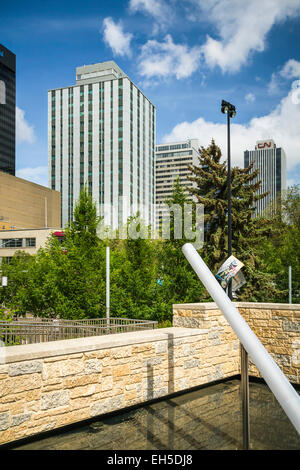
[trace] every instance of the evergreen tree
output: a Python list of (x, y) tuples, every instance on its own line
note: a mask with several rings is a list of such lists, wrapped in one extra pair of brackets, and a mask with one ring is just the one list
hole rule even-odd
[[(254, 181), (258, 174), (258, 170), (253, 171), (253, 163), (244, 169), (234, 167), (231, 171), (232, 219), (232, 254), (245, 264), (243, 270), (247, 283), (242, 287), (239, 298), (248, 301), (261, 301), (273, 298), (277, 295), (272, 278), (266, 271), (265, 266), (258, 253), (258, 248), (264, 239), (270, 235), (272, 228), (268, 220), (261, 218), (254, 218), (255, 203), (265, 197), (267, 193), (260, 195), (256, 194), (262, 181)], [(204, 221), (205, 225), (204, 244), (201, 254), (214, 275), (228, 256), (228, 223), (227, 174), (226, 161), (221, 164), (221, 150), (212, 139), (211, 145), (206, 148), (200, 147), (199, 166), (189, 165), (193, 175), (188, 178), (195, 183), (196, 187), (189, 188), (189, 192), (197, 198), (198, 202), (204, 205)]]

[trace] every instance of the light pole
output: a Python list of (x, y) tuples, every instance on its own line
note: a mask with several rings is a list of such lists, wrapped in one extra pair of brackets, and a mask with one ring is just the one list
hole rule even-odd
[(111, 326), (110, 325), (110, 247), (106, 245), (106, 319), (107, 327)]
[(292, 268), (290, 265), (288, 269), (289, 275), (289, 304), (293, 303), (292, 302)]
[[(241, 343), (240, 347), (241, 353), (241, 375), (242, 397), (243, 432), (243, 446), (244, 450), (248, 450), (250, 445), (250, 431), (249, 408), (249, 386), (248, 363), (248, 354)], [(236, 115), (236, 109), (234, 105), (222, 99), (221, 108), (221, 112), (227, 115), (227, 191), (228, 213), (228, 257), (232, 256), (232, 228), (231, 183), (231, 162), (230, 139), (230, 119)], [(232, 280), (230, 279), (228, 286), (228, 296), (232, 301)]]

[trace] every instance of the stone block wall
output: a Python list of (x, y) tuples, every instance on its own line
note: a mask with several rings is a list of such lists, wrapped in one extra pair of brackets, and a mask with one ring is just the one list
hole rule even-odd
[(238, 342), (221, 317), (212, 328), (169, 328), (59, 341), (38, 344), (6, 347), (0, 348), (0, 444), (6, 443), (28, 436), (141, 403), (154, 398), (161, 397), (220, 379), (238, 374), (239, 361), (238, 352)]
[[(164, 397), (170, 394), (239, 374), (240, 370), (240, 342), (215, 303), (174, 305), (173, 327), (169, 328), (27, 345), (6, 347), (0, 347), (0, 445), (45, 431), (57, 428), (145, 402), (153, 398)], [(258, 337), (292, 383), (300, 384), (300, 308), (296, 305), (236, 303), (238, 309)], [(250, 364), (250, 375), (260, 375), (254, 366)]]
[[(300, 384), (300, 305), (235, 302), (235, 305), (243, 317), (286, 376), (293, 383)], [(197, 304), (181, 304), (173, 306), (173, 325), (177, 327), (186, 327), (206, 329), (210, 331), (210, 336), (214, 334), (217, 342), (227, 333), (229, 339), (231, 330), (234, 338), (236, 338), (227, 321), (215, 303), (199, 303)], [(261, 377), (259, 372), (250, 359), (249, 371), (250, 375)]]
[[(206, 389), (186, 394), (149, 404), (141, 409), (135, 410), (122, 415), (122, 417), (113, 417), (97, 421), (81, 428), (78, 432), (62, 433), (56, 436), (50, 436), (45, 439), (16, 448), (22, 450), (46, 450), (50, 449), (63, 450), (85, 449), (90, 450), (114, 449), (115, 451), (137, 449), (141, 450), (158, 449), (174, 449), (178, 450), (199, 449), (238, 449), (242, 447), (242, 430), (241, 425), (239, 379), (213, 385), (208, 394)], [(76, 437), (76, 444), (73, 443)]]

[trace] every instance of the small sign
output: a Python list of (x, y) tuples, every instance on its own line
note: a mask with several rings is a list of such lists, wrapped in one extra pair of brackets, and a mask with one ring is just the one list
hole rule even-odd
[(4, 276), (2, 278), (2, 287), (6, 287), (7, 285), (7, 278), (8, 277)]
[(240, 269), (245, 265), (232, 255), (222, 264), (216, 275), (216, 277), (219, 281), (221, 285), (224, 289), (228, 286), (229, 281), (235, 277)]
[(240, 270), (232, 279), (232, 292), (235, 292), (243, 286), (246, 282), (245, 278), (242, 271)]
[(6, 86), (4, 81), (2, 80), (0, 80), (0, 104), (5, 105), (6, 103)]

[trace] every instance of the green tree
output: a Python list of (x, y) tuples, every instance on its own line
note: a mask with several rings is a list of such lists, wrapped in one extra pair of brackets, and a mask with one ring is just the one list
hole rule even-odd
[[(165, 319), (172, 320), (172, 304), (188, 302), (198, 302), (204, 289), (201, 283), (184, 256), (182, 252), (182, 246), (187, 242), (191, 242), (191, 240), (186, 238), (184, 227), (184, 214), (189, 213), (192, 221), (194, 204), (186, 195), (178, 176), (173, 185), (172, 197), (166, 202), (170, 210), (170, 238), (165, 240), (161, 243), (160, 260), (158, 275), (162, 281), (161, 288), (161, 293), (165, 307)], [(181, 237), (176, 239), (175, 226), (175, 215), (171, 208), (174, 207), (180, 208), (179, 213), (181, 212)], [(177, 220), (176, 224), (178, 229), (179, 225)]]
[[(254, 182), (259, 170), (253, 171), (253, 163), (243, 169), (236, 167), (232, 168), (231, 174), (232, 210), (232, 254), (245, 264), (243, 271), (247, 282), (241, 289), (239, 296), (240, 300), (255, 301), (265, 301), (279, 294), (275, 288), (272, 276), (266, 272), (265, 264), (259, 254), (258, 247), (272, 231), (272, 227), (269, 221), (263, 218), (254, 218), (255, 203), (265, 197), (267, 193), (260, 195), (256, 194), (262, 181)], [(189, 189), (190, 193), (197, 198), (198, 202), (204, 204), (205, 220), (204, 244), (201, 254), (211, 270), (215, 273), (228, 256), (228, 210), (227, 187), (227, 174), (226, 161), (221, 164), (221, 150), (212, 139), (211, 145), (206, 148), (200, 148), (199, 166), (190, 165), (192, 175), (188, 178), (197, 185)]]
[(113, 316), (120, 316), (132, 318), (158, 319), (156, 288), (157, 268), (156, 243), (149, 239), (149, 232), (150, 228), (145, 225), (139, 214), (135, 216), (128, 219), (127, 225), (128, 237), (115, 245), (112, 251), (111, 295), (111, 311)]
[(300, 303), (300, 185), (295, 185), (287, 189), (284, 195), (279, 198), (276, 205), (277, 211), (269, 215), (273, 229), (268, 239), (267, 238), (261, 246), (260, 253), (264, 260), (268, 272), (275, 274), (275, 282), (282, 292), (280, 301), (288, 302), (288, 267), (292, 266), (292, 303)]
[(44, 248), (40, 248), (35, 256), (15, 255), (10, 265), (5, 268), (9, 279), (8, 286), (4, 297), (5, 305), (13, 307), (19, 313), (31, 312), (38, 316), (57, 316), (70, 319), (100, 317), (105, 315), (105, 244), (99, 240), (96, 233), (97, 225), (99, 220), (96, 214), (96, 209), (91, 197), (84, 187), (74, 211), (74, 218), (65, 231), (65, 238), (62, 247), (56, 237), (50, 236)]
[(2, 276), (6, 276), (8, 278), (8, 282), (7, 286), (0, 289), (0, 295), (1, 303), (3, 303), (7, 309), (9, 309), (19, 315), (24, 315), (28, 310), (28, 291), (30, 280), (30, 274), (32, 271), (32, 266), (34, 262), (34, 257), (31, 256), (23, 251), (18, 250), (13, 257), (10, 263), (2, 263), (1, 268), (2, 272)]
[(73, 218), (65, 229), (66, 238), (66, 242), (73, 244), (81, 248), (88, 253), (99, 245), (100, 241), (97, 235), (97, 229), (102, 217), (97, 216), (97, 210), (90, 194), (89, 194), (86, 186), (84, 186), (80, 193), (79, 199), (74, 209)]

